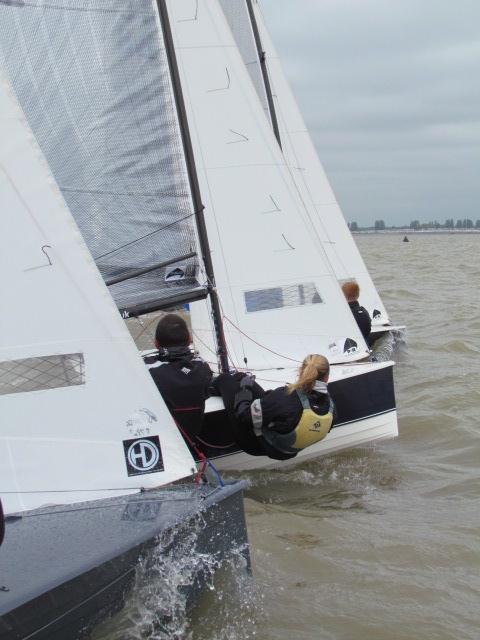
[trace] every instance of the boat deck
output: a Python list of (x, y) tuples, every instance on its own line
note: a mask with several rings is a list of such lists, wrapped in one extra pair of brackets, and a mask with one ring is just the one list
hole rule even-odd
[(174, 544), (176, 535), (182, 536), (182, 524), (189, 532), (199, 518), (198, 545), (202, 552), (217, 554), (219, 558), (235, 544), (245, 547), (244, 553), (248, 557), (246, 531), (241, 496), (242, 482), (216, 488), (192, 484), (175, 485), (138, 494), (70, 505), (48, 507), (6, 518), (6, 534), (0, 553), (0, 640), (11, 640), (24, 638), (75, 639), (77, 632), (102, 611), (122, 607), (125, 592), (133, 581), (139, 557), (159, 542), (168, 546)]

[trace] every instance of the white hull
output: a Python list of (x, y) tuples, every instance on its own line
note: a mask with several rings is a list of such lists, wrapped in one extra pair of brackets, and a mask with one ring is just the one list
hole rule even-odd
[(226, 456), (215, 458), (214, 463), (219, 470), (248, 470), (276, 468), (297, 465), (312, 459), (341, 450), (364, 445), (384, 439), (396, 437), (398, 433), (397, 410), (336, 427), (330, 432), (324, 440), (301, 451), (295, 458), (284, 461), (277, 461), (264, 456), (251, 456), (243, 452), (234, 453)]
[(385, 333), (383, 332), (400, 333), (406, 330), (406, 325), (388, 325), (374, 324), (372, 323), (371, 333)]
[[(299, 452), (295, 458), (284, 461), (273, 460), (265, 456), (252, 456), (241, 451), (237, 451), (217, 456), (210, 456), (219, 470), (245, 470), (264, 469), (297, 465), (309, 460), (341, 450), (364, 445), (380, 440), (396, 437), (398, 433), (397, 413), (393, 400), (391, 405), (378, 404), (378, 410), (372, 410), (373, 406), (362, 414), (357, 413), (358, 419), (348, 419), (333, 428), (324, 440)], [(331, 382), (348, 383), (349, 379), (359, 390), (356, 397), (348, 395), (350, 408), (361, 410), (360, 405), (364, 388), (360, 386), (369, 376), (389, 371), (394, 364), (390, 362), (360, 363), (353, 365), (334, 365), (331, 369)], [(266, 388), (275, 388), (289, 379), (294, 379), (294, 370), (262, 372), (266, 379), (270, 379), (270, 384), (265, 384), (260, 371), (257, 380)], [(224, 408), (221, 398), (208, 398), (206, 412), (220, 411)], [(345, 413), (345, 407), (340, 407), (337, 401), (337, 409), (341, 415)], [(377, 387), (371, 387), (368, 393), (376, 393)], [(379, 396), (385, 392), (379, 389)], [(393, 386), (391, 389), (393, 399)], [(276, 382), (271, 378), (277, 378)]]

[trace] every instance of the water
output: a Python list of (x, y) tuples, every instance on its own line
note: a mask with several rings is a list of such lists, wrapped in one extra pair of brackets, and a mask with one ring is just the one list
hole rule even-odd
[[(195, 639), (322, 640), (479, 640), (480, 618), (478, 607), (480, 587), (479, 498), (480, 494), (479, 385), (480, 318), (476, 288), (480, 275), (480, 238), (476, 235), (410, 235), (410, 243), (403, 243), (400, 235), (368, 235), (355, 238), (394, 321), (408, 325), (407, 346), (398, 350), (395, 375), (401, 437), (371, 448), (350, 450), (290, 470), (250, 473), (246, 504), (254, 577), (247, 585), (220, 579), (195, 612), (182, 637)], [(106, 632), (101, 639), (119, 638)], [(122, 640), (137, 636), (124, 633)]]

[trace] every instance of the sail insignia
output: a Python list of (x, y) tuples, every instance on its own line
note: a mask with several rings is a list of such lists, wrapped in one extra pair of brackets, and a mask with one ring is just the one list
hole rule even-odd
[(159, 437), (154, 436), (124, 440), (123, 445), (128, 476), (135, 476), (153, 473), (164, 470), (163, 460)]

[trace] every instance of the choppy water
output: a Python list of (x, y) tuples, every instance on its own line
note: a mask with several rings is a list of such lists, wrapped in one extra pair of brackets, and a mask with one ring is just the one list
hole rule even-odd
[[(289, 470), (248, 474), (249, 486), (246, 503), (254, 576), (252, 583), (233, 586), (231, 581), (219, 581), (196, 610), (188, 628), (183, 627), (181, 637), (196, 639), (323, 640), (478, 640), (480, 636), (479, 594), (480, 590), (480, 497), (479, 383), (480, 319), (477, 286), (480, 276), (480, 235), (412, 235), (408, 244), (398, 235), (357, 236), (357, 242), (394, 321), (408, 325), (408, 348), (399, 350), (395, 375), (401, 437), (368, 449), (352, 450)], [(135, 606), (128, 610), (133, 626), (120, 636), (106, 630), (101, 640), (135, 638)]]

